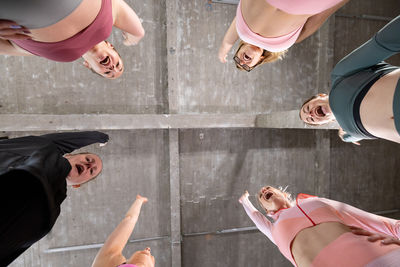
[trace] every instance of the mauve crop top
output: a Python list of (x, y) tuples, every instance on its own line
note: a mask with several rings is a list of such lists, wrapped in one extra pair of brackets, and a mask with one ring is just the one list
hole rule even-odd
[(92, 23), (87, 27), (73, 36), (65, 40), (57, 42), (42, 42), (31, 40), (12, 40), (13, 43), (25, 50), (35, 55), (43, 57), (52, 60), (62, 62), (70, 62), (79, 58), (95, 45), (107, 39), (111, 33), (113, 25), (112, 8), (111, 0), (102, 0), (101, 9)]

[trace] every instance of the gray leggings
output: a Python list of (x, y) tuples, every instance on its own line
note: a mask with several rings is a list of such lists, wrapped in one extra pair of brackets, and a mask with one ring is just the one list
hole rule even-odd
[(18, 24), (24, 26), (29, 29), (34, 29), (47, 27), (60, 21), (70, 14), (78, 7), (82, 0), (0, 0), (0, 19), (14, 21)]

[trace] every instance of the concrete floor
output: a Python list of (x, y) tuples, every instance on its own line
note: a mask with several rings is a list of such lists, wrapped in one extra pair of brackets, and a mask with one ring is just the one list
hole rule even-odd
[[(56, 63), (38, 58), (0, 57), (0, 130), (11, 137), (63, 130), (102, 130), (110, 135), (110, 142), (104, 147), (92, 146), (84, 150), (101, 154), (104, 162), (103, 175), (79, 189), (69, 189), (61, 214), (51, 233), (23, 254), (10, 266), (90, 266), (100, 246), (122, 218), (137, 192), (149, 197), (124, 255), (150, 245), (158, 266), (186, 267), (209, 266), (292, 266), (269, 240), (256, 230), (237, 200), (246, 188), (253, 196), (262, 184), (289, 185), (289, 190), (295, 194), (302, 192), (327, 197), (394, 218), (400, 219), (399, 181), (400, 145), (382, 140), (366, 141), (360, 146), (340, 142), (335, 130), (318, 130), (303, 126), (298, 120), (297, 110), (304, 100), (316, 92), (329, 92), (329, 72), (337, 61), (369, 38), (390, 19), (399, 14), (400, 6), (397, 0), (352, 0), (311, 37), (290, 49), (285, 60), (255, 69), (252, 73), (238, 72), (231, 61), (224, 65), (218, 62), (217, 53), (220, 42), (235, 13), (236, 5), (212, 4), (211, 11), (206, 8), (206, 0), (181, 1), (175, 0), (128, 1), (143, 20), (146, 36), (137, 47), (123, 47), (121, 34), (115, 30), (110, 38), (124, 59), (126, 70), (120, 80), (108, 81), (86, 71), (79, 60), (73, 63)], [(400, 65), (400, 56), (388, 60), (393, 64)]]

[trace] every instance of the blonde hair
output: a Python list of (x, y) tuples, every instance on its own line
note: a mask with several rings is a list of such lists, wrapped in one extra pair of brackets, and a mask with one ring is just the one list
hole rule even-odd
[[(278, 186), (280, 187), (275, 188), (282, 192), (287, 199), (290, 203), (291, 207), (292, 206), (295, 204), (295, 200), (293, 200), (291, 193), (286, 192), (286, 190), (288, 187), (287, 185), (284, 189), (282, 186)], [(259, 191), (256, 196), (256, 198), (261, 209), (265, 211), (267, 215), (270, 215), (270, 213), (262, 204), (259, 197), (260, 191)], [(272, 187), (274, 186), (269, 186)]]
[[(287, 50), (282, 51), (278, 52), (271, 52), (264, 49), (263, 52), (262, 56), (263, 58), (254, 66), (250, 68), (253, 69), (257, 66), (267, 63), (271, 63), (282, 59), (285, 55), (287, 51)], [(240, 40), (238, 49), (237, 50), (235, 54), (236, 57), (237, 55), (237, 54), (241, 47), (245, 44), (247, 44), (247, 43), (241, 40)], [(235, 63), (236, 67), (240, 70), (244, 71), (245, 69), (241, 66)]]

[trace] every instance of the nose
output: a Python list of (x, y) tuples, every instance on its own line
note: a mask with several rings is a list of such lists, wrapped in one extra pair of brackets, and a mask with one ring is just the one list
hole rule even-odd
[(264, 193), (270, 188), (268, 185), (267, 187), (263, 187), (262, 189), (262, 193)]
[(151, 248), (150, 247), (146, 247), (145, 250), (149, 252), (151, 252)]

